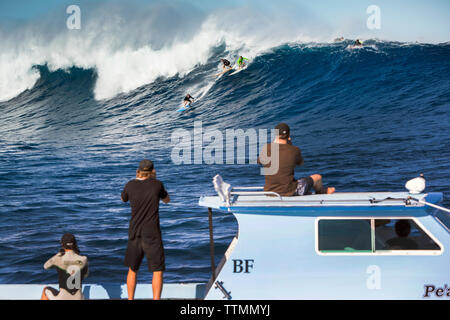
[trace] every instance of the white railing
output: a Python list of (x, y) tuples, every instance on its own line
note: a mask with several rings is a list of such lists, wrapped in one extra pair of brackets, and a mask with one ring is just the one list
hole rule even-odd
[(232, 187), (230, 193), (232, 195), (269, 195), (277, 197), (278, 200), (282, 200), (282, 198), (278, 193), (269, 191), (233, 191), (236, 190), (262, 190), (265, 188), (263, 187), (256, 186), (254, 187)]

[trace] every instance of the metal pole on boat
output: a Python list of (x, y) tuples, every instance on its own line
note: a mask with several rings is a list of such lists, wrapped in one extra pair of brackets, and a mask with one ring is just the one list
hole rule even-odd
[(215, 268), (214, 249), (213, 227), (212, 213), (212, 209), (210, 208), (208, 208), (208, 214), (209, 226), (210, 246), (210, 255), (211, 261), (212, 277), (213, 283), (215, 280), (215, 274), (216, 276)]
[(414, 198), (410, 196), (409, 199), (411, 199), (418, 202), (435, 208), (446, 212), (450, 213), (450, 210), (444, 207), (430, 203), (421, 199)]

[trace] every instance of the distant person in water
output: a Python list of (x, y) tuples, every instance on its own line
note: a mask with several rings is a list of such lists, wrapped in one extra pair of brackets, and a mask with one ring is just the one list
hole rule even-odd
[(185, 108), (187, 104), (193, 103), (195, 99), (189, 94), (187, 94), (184, 99), (184, 106)]
[(237, 66), (238, 64), (239, 69), (242, 69), (246, 64), (244, 60), (247, 60), (248, 62), (248, 59), (243, 57), (244, 56), (240, 56), (237, 61)]
[(356, 46), (362, 46), (362, 42), (358, 39), (357, 39), (354, 44)]
[(221, 63), (222, 61), (222, 66), (224, 71), (228, 69), (231, 69), (231, 64), (229, 60), (225, 59), (220, 59)]
[(125, 265), (129, 267), (127, 281), (128, 299), (133, 301), (135, 292), (138, 271), (143, 259), (146, 255), (149, 271), (153, 273), (152, 283), (153, 299), (158, 301), (161, 295), (163, 284), (163, 272), (165, 269), (165, 260), (164, 251), (160, 227), (159, 212), (159, 202), (169, 203), (170, 199), (169, 195), (165, 189), (163, 183), (156, 178), (156, 172), (152, 161), (148, 160), (142, 160), (136, 173), (136, 178), (128, 182), (122, 191), (121, 198), (124, 202), (130, 201), (131, 211), (131, 218), (129, 228), (129, 235), (128, 245), (125, 258)]
[(294, 179), (294, 170), (296, 166), (303, 165), (304, 161), (300, 149), (292, 144), (290, 134), (290, 129), (288, 125), (284, 123), (280, 123), (275, 128), (278, 132), (273, 143), (264, 145), (257, 162), (266, 168), (271, 166), (270, 159), (272, 155), (271, 151), (273, 147), (278, 147), (279, 157), (278, 159), (279, 163), (278, 170), (275, 174), (269, 175), (265, 175), (265, 182), (264, 191), (270, 191), (275, 192), (282, 196), (299, 196), (311, 194), (311, 191), (314, 190), (316, 194), (330, 194), (335, 191), (335, 187), (323, 187), (321, 174), (316, 174), (298, 179)]
[(333, 41), (336, 42), (340, 42), (344, 40), (344, 37), (340, 37), (338, 38), (337, 38)]
[(84, 300), (84, 297), (82, 293), (82, 280), (88, 276), (88, 262), (86, 256), (81, 256), (78, 247), (77, 242), (74, 235), (67, 233), (62, 236), (61, 243), (61, 251), (48, 260), (44, 265), (44, 269), (55, 267), (58, 273), (59, 285), (59, 290), (49, 286), (45, 287), (42, 293), (41, 300)]

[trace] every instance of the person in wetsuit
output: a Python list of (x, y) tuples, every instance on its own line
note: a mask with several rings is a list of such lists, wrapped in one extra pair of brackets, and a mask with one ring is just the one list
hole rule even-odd
[(187, 104), (192, 103), (193, 103), (195, 99), (189, 94), (187, 94), (184, 99), (184, 106), (185, 108)]
[(354, 44), (356, 46), (362, 46), (362, 41), (361, 43), (359, 39), (357, 39)]
[(48, 260), (44, 265), (44, 269), (56, 267), (58, 274), (59, 286), (59, 290), (49, 286), (46, 286), (43, 290), (41, 300), (84, 300), (84, 297), (82, 293), (82, 280), (88, 276), (88, 262), (86, 256), (81, 256), (78, 247), (77, 242), (74, 235), (67, 233), (61, 237), (61, 251)]

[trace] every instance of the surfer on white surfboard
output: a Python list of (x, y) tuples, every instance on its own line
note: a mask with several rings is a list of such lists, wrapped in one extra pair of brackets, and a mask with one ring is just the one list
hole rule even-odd
[(349, 49), (357, 49), (365, 47), (363, 46), (363, 42), (358, 39), (355, 39), (357, 40), (353, 43), (355, 44), (349, 45), (346, 47)]
[(236, 64), (237, 64), (239, 69), (241, 69), (246, 66), (246, 62), (243, 60), (247, 60), (248, 62), (248, 59), (243, 57), (244, 56), (240, 56), (239, 59), (238, 59)]
[(225, 73), (231, 70), (232, 70), (232, 68), (231, 64), (229, 60), (225, 59), (221, 58), (223, 59), (220, 59), (220, 60), (222, 64), (223, 71), (215, 75), (218, 76), (223, 75)]
[(222, 66), (224, 71), (227, 70), (231, 69), (232, 68), (231, 65), (230, 61), (226, 59), (220, 59), (221, 63), (222, 61)]

